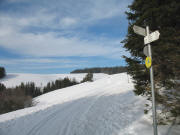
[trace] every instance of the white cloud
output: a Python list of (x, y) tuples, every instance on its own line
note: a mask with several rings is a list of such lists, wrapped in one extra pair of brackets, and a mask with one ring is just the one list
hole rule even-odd
[(37, 58), (18, 58), (4, 59), (0, 59), (0, 64), (4, 66), (11, 70), (16, 68), (20, 71), (21, 70), (31, 70), (48, 69), (52, 69), (69, 68), (77, 68), (81, 65), (82, 66), (88, 66), (88, 61), (81, 60), (75, 61), (71, 59), (66, 59), (60, 58), (56, 59), (50, 58), (39, 58), (35, 57)]
[(19, 0), (8, 0), (12, 2), (17, 2), (22, 1), (30, 4), (31, 5), (37, 5), (35, 6), (30, 6), (26, 12), (14, 12), (15, 16), (11, 15), (10, 18), (6, 18), (5, 22), (7, 23), (8, 22), (13, 23), (22, 27), (23, 26), (36, 26), (43, 27), (68, 29), (69, 27), (68, 26), (74, 25), (74, 27), (82, 27), (82, 26), (86, 27), (91, 24), (93, 24), (102, 19), (106, 19), (111, 18), (115, 16), (120, 16), (124, 15), (125, 10), (127, 10), (127, 5), (133, 0), (75, 0), (77, 1), (68, 0), (64, 1), (60, 0), (59, 1), (55, 0), (44, 0), (42, 4), (42, 2), (31, 1)]
[(63, 27), (69, 27), (76, 24), (77, 22), (77, 20), (73, 18), (67, 17), (64, 18), (60, 20), (60, 25)]
[(42, 65), (38, 66), (40, 65), (32, 66), (23, 66), (22, 70), (23, 69), (26, 70), (30, 70), (37, 69), (35, 70), (44, 69), (55, 69), (68, 68), (77, 68), (81, 65), (77, 64), (64, 64), (62, 65), (52, 65), (46, 66), (48, 65), (43, 66), (45, 65)]
[[(15, 13), (15, 16), (12, 12), (12, 14), (0, 13), (0, 24), (3, 25), (12, 27), (16, 27), (20, 29), (24, 29), (22, 28), (30, 26), (43, 27), (51, 27), (53, 28), (55, 24), (54, 21), (57, 17), (57, 15), (56, 14), (52, 14), (48, 13), (48, 10), (44, 8), (39, 8), (37, 12), (29, 14), (18, 13), (21, 15), (16, 15)], [(32, 10), (34, 9), (30, 9), (30, 11)]]
[(10, 59), (1, 59), (0, 62), (1, 64), (5, 65), (9, 64), (7, 65), (11, 64), (9, 65), (18, 64), (16, 65), (23, 63), (23, 64), (26, 63), (38, 63), (40, 64), (47, 63), (45, 64), (50, 63), (57, 63), (61, 62), (66, 63), (71, 63), (71, 61), (69, 60), (61, 59), (59, 60), (47, 58), (27, 58), (19, 59), (15, 58), (17, 59), (12, 58)]
[[(95, 39), (95, 41), (83, 40), (78, 37), (59, 37), (54, 33), (35, 34), (29, 33), (19, 33), (14, 31), (14, 32), (4, 35), (1, 34), (0, 39), (0, 45), (4, 47), (25, 55), (36, 56), (104, 56), (113, 53), (117, 50), (116, 49), (113, 45), (114, 41), (108, 40), (101, 40)], [(109, 46), (106, 45), (109, 44)]]
[(91, 17), (94, 19), (99, 19), (110, 18), (114, 16), (119, 16), (124, 15), (124, 13), (127, 8), (128, 1), (126, 0), (127, 1), (123, 0), (119, 1), (120, 0), (110, 0), (112, 1), (106, 0), (98, 0), (96, 1), (92, 1), (94, 6), (92, 8), (90, 11)]
[(27, 0), (6, 0), (9, 2), (13, 2), (11, 3), (18, 2), (25, 2)]
[[(24, 55), (41, 57), (56, 56), (101, 56), (110, 57), (115, 56), (120, 57), (116, 54), (125, 54), (126, 52), (120, 47), (119, 43), (120, 39), (115, 39), (100, 37), (96, 37), (91, 34), (91, 40), (85, 39), (81, 39), (81, 35), (85, 34), (78, 31), (74, 30), (70, 30), (71, 36), (63, 36), (63, 33), (69, 29), (76, 27), (88, 27), (88, 25), (95, 23), (100, 20), (110, 18), (116, 16), (123, 15), (126, 8), (128, 2), (124, 0), (121, 1), (117, 0), (81, 0), (73, 1), (69, 0), (65, 1), (50, 1), (45, 1), (42, 8), (38, 3), (36, 8), (29, 9), (30, 13), (16, 13), (13, 17), (13, 14), (10, 15), (5, 13), (0, 13), (0, 46), (11, 50)], [(24, 33), (22, 31), (30, 26), (58, 29), (63, 29), (63, 31), (57, 32), (48, 32), (40, 33), (36, 34), (28, 32)], [(11, 0), (11, 2), (17, 2), (20, 0)]]

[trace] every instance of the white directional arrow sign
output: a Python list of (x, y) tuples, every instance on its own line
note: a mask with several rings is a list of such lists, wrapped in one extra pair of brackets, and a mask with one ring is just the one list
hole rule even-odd
[(133, 28), (134, 32), (137, 34), (144, 36), (146, 36), (146, 30), (144, 28), (134, 25)]
[(159, 35), (160, 35), (159, 31), (154, 31), (156, 32), (153, 32), (150, 34), (144, 37), (144, 44), (148, 44), (159, 39)]

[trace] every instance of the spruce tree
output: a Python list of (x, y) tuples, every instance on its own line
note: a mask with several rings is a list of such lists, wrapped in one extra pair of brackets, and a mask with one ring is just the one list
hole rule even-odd
[[(150, 89), (149, 70), (145, 68), (144, 64), (145, 56), (143, 53), (144, 43), (143, 37), (138, 35), (134, 33), (133, 29), (133, 25), (137, 25), (143, 27), (149, 26), (151, 31), (159, 30), (160, 34), (160, 39), (155, 42), (151, 42), (152, 48), (152, 54), (153, 60), (152, 64), (154, 69), (154, 73), (156, 92), (158, 87), (159, 88), (165, 87), (167, 89), (172, 88), (176, 89), (178, 84), (176, 80), (180, 80), (180, 13), (179, 15), (180, 7), (180, 0), (134, 0), (131, 5), (128, 6), (130, 10), (126, 12), (129, 22), (128, 33), (125, 39), (122, 43), (124, 43), (123, 47), (127, 49), (130, 53), (132, 57), (124, 57), (128, 65), (128, 73), (132, 75), (135, 85), (135, 93), (139, 95), (142, 94), (150, 95)], [(163, 99), (162, 102), (164, 102), (164, 96), (158, 99)]]
[(132, 57), (125, 57), (126, 61), (128, 64), (129, 73), (133, 76), (137, 85), (137, 88), (141, 88), (142, 85), (146, 85), (149, 81), (149, 75), (147, 74), (147, 70), (144, 65), (145, 54), (143, 54), (144, 42), (143, 37), (138, 35), (134, 33), (132, 28), (134, 24), (142, 27), (149, 26), (151, 31), (158, 30), (160, 31), (160, 39), (157, 41), (152, 43), (153, 63), (155, 74), (156, 83), (162, 86), (172, 87), (173, 85), (172, 79), (176, 79), (180, 77), (180, 19), (180, 15), (178, 11), (180, 10), (180, 0), (134, 0), (132, 4), (129, 7), (130, 11), (126, 12), (129, 22), (128, 33), (125, 40), (123, 41), (124, 47), (130, 52)]
[(81, 82), (81, 83), (89, 81), (90, 82), (94, 81), (93, 80), (93, 74), (92, 73), (88, 73), (83, 79)]
[(0, 83), (0, 92), (5, 90), (7, 88), (3, 85), (5, 84)]
[(0, 67), (0, 78), (2, 78), (6, 76), (6, 72), (4, 67)]

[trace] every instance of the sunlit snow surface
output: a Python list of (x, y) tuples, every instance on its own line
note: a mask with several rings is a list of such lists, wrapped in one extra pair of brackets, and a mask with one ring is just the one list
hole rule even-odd
[[(135, 96), (133, 92), (133, 84), (130, 78), (125, 72), (121, 74), (111, 75), (107, 75), (93, 82), (89, 82), (66, 88), (58, 90), (45, 94), (34, 99), (34, 103), (36, 103), (36, 106), (5, 114), (0, 115), (0, 135), (152, 135), (153, 133), (151, 117), (144, 115), (144, 108), (147, 101), (143, 97), (139, 96)], [(158, 127), (159, 135), (180, 135), (179, 127), (163, 126)]]

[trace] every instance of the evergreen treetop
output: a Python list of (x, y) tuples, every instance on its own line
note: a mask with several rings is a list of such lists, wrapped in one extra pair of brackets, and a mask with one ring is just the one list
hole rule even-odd
[(145, 54), (143, 54), (144, 42), (143, 37), (138, 35), (134, 33), (132, 28), (134, 24), (142, 27), (149, 26), (152, 31), (159, 30), (161, 35), (159, 40), (155, 42), (151, 43), (152, 44), (153, 66), (154, 67), (156, 83), (163, 86), (173, 86), (171, 80), (175, 78), (179, 78), (180, 74), (180, 18), (180, 14), (177, 12), (180, 11), (180, 2), (177, 0), (134, 0), (132, 4), (129, 7), (130, 11), (126, 12), (129, 22), (128, 33), (125, 40), (123, 41), (124, 47), (130, 52), (132, 57), (125, 57), (126, 61), (128, 64), (129, 73), (133, 75), (134, 78), (138, 88), (141, 89), (141, 84), (146, 85), (147, 82), (149, 82), (147, 71), (144, 65)]
[[(180, 85), (177, 80), (180, 80), (180, 13), (179, 15), (180, 7), (180, 0), (134, 0), (132, 4), (128, 6), (130, 10), (126, 12), (129, 22), (128, 33), (125, 39), (122, 43), (124, 43), (123, 47), (127, 49), (131, 53), (131, 57), (124, 57), (128, 65), (128, 73), (132, 75), (135, 85), (135, 93), (139, 95), (146, 95), (150, 96), (151, 92), (150, 90), (149, 69), (145, 68), (144, 61), (146, 56), (143, 54), (144, 42), (143, 37), (134, 33), (133, 29), (133, 25), (137, 25), (143, 27), (149, 26), (151, 31), (159, 30), (160, 34), (160, 39), (155, 42), (151, 43), (153, 61), (152, 62), (154, 73), (156, 96), (156, 101), (162, 105), (163, 104), (166, 110), (168, 110), (177, 116), (180, 115), (180, 105), (176, 103), (180, 103), (179, 92), (179, 87)], [(163, 94), (158, 93), (158, 89), (163, 88)], [(168, 102), (170, 98), (172, 102)], [(170, 88), (172, 90), (166, 90)]]

